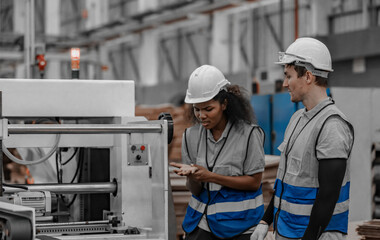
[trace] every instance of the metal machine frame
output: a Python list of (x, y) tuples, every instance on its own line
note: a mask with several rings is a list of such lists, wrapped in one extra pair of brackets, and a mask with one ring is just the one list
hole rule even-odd
[[(57, 194), (66, 193), (110, 193), (110, 211), (105, 213), (103, 221), (94, 221), (93, 224), (99, 224), (108, 228), (108, 233), (78, 235), (75, 227), (87, 226), (88, 222), (75, 221), (77, 222), (37, 224), (33, 218), (33, 229), (38, 232), (30, 239), (38, 239), (39, 234), (53, 234), (55, 239), (173, 239), (173, 234), (169, 233), (169, 223), (174, 217), (169, 214), (174, 213), (170, 195), (168, 171), (168, 138), (169, 126), (167, 120), (147, 121), (144, 117), (134, 117), (134, 81), (82, 80), (42, 80), (20, 79), (0, 79), (0, 90), (2, 94), (2, 116), (0, 136), (6, 148), (35, 147), (51, 147), (57, 134), (60, 134), (59, 147), (77, 147), (110, 148), (110, 181), (105, 183), (51, 184), (43, 184), (27, 185), (30, 191), (50, 191)], [(57, 117), (68, 120), (62, 124), (8, 124), (8, 119), (36, 118), (37, 117)], [(72, 119), (90, 119), (88, 124), (72, 124)], [(5, 187), (3, 194), (26, 190)], [(131, 227), (138, 230), (138, 234), (125, 234)], [(107, 123), (91, 123), (91, 119), (100, 120)], [(0, 206), (0, 219), (6, 207)], [(12, 205), (13, 209), (24, 206)]]

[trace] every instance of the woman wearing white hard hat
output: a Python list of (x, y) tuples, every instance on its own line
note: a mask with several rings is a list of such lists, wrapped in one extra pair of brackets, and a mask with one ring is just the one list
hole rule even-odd
[(263, 146), (264, 140), (264, 134), (261, 128), (255, 124), (253, 111), (249, 101), (242, 93), (241, 88), (236, 85), (232, 85), (216, 67), (208, 65), (203, 65), (195, 70), (190, 77), (185, 102), (192, 105), (193, 117), (195, 124), (184, 132), (182, 146), (182, 163), (170, 163), (179, 169), (174, 170), (178, 175), (187, 176), (187, 186), (192, 194), (187, 210), (183, 225), (187, 240), (202, 239), (249, 239), (251, 234), (262, 217), (264, 209), (261, 186), (262, 173), (265, 167)]

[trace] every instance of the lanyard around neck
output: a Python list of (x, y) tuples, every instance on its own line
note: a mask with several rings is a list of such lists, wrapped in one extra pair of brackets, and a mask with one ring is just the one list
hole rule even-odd
[[(311, 117), (298, 133), (295, 137), (291, 144), (290, 142), (292, 139), (292, 137), (300, 121), (302, 116), (300, 116), (297, 122), (295, 127), (294, 127), (292, 132), (288, 140), (288, 145), (287, 143), (285, 152), (286, 158), (293, 147), (294, 145), (294, 144), (298, 137), (307, 125), (323, 110), (327, 107), (334, 104), (334, 102), (333, 102), (326, 105), (318, 111), (315, 115)], [(289, 145), (291, 145), (290, 147), (289, 149)]]
[(208, 147), (207, 140), (208, 142), (207, 135), (207, 129), (206, 132), (205, 137), (206, 143), (205, 141), (206, 146), (205, 153), (205, 159), (208, 170), (212, 172), (218, 158), (227, 141), (228, 137), (230, 133), (234, 123), (232, 123), (229, 129), (226, 137), (221, 148), (219, 150), (215, 158), (214, 163), (212, 166), (209, 165), (208, 160)]

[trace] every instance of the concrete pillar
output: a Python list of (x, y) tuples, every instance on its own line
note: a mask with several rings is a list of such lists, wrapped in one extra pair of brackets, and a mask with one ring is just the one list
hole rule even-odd
[(311, 6), (310, 27), (306, 29), (311, 32), (306, 33), (307, 35), (312, 36), (322, 35), (327, 35), (329, 30), (329, 26), (328, 17), (330, 13), (329, 10), (330, 10), (332, 5), (332, 1), (328, 0), (320, 0), (316, 1), (310, 1)]
[[(241, 12), (233, 15), (232, 22), (233, 23), (232, 28), (233, 26), (232, 31), (230, 30), (232, 34), (232, 44), (233, 48), (232, 53), (232, 66), (232, 73), (248, 72), (250, 76), (250, 73), (251, 69), (247, 68), (246, 63), (244, 62), (242, 54), (240, 48), (241, 50), (241, 44), (240, 37), (242, 34), (243, 36), (242, 31), (249, 31), (248, 32), (244, 34), (246, 35), (245, 43), (249, 43), (243, 47), (248, 50), (249, 48), (247, 48), (251, 40), (249, 32), (250, 28), (251, 25), (247, 23), (248, 25), (247, 29), (245, 30), (244, 28), (244, 24), (241, 23), (242, 20), (248, 19), (252, 20), (249, 17), (249, 11), (243, 11)], [(248, 61), (250, 61), (249, 59), (252, 55), (247, 50), (246, 52), (248, 59)]]
[(139, 0), (138, 3), (138, 10), (137, 8), (138, 13), (142, 13), (145, 12), (159, 8), (160, 1), (143, 0)]
[(229, 29), (229, 20), (228, 15), (221, 13), (215, 13), (213, 21), (212, 38), (211, 46), (210, 63), (218, 68), (224, 72), (228, 71), (229, 67), (229, 37), (228, 33)]
[(159, 82), (158, 75), (158, 52), (160, 47), (159, 44), (159, 30), (155, 29), (153, 30), (144, 32), (142, 36), (142, 43), (139, 54), (138, 60), (138, 64), (140, 71), (141, 81), (141, 85), (150, 86), (157, 84)]
[(21, 63), (19, 64), (17, 64), (15, 72), (15, 78), (25, 78), (25, 64)]
[(363, 28), (368, 28), (370, 24), (370, 20), (368, 8), (369, 4), (369, 0), (363, 0), (362, 3), (362, 24)]
[(108, 1), (100, 0), (87, 0), (86, 3), (86, 8), (88, 12), (88, 17), (86, 23), (86, 29), (90, 29), (101, 26), (102, 25), (108, 21)]
[[(25, 31), (25, 27), (26, 7), (25, 9), (26, 4), (26, 0), (14, 0), (13, 3), (14, 10), (13, 19), (13, 31), (16, 33), (24, 33)], [(25, 68), (25, 64), (21, 63), (16, 65), (15, 77), (18, 78), (24, 78), (26, 77)]]
[(13, 3), (14, 10), (13, 19), (13, 31), (16, 33), (24, 33), (25, 31), (25, 27), (26, 7), (25, 9), (26, 4), (26, 0), (14, 0)]
[(101, 64), (107, 67), (107, 70), (102, 71), (102, 76), (100, 76), (100, 78), (106, 80), (110, 80), (115, 79), (114, 75), (113, 75), (111, 63), (109, 57), (109, 50), (108, 46), (104, 45), (100, 45), (98, 51), (98, 58)]
[[(48, 35), (57, 36), (59, 35), (61, 30), (60, 27), (60, 10), (61, 0), (48, 0), (50, 1), (45, 1), (46, 6), (45, 9), (45, 34)], [(47, 64), (45, 70), (45, 78), (48, 79), (60, 79), (61, 77), (61, 63), (62, 62), (57, 59), (50, 59), (46, 57)]]
[[(87, 78), (85, 79), (99, 79), (97, 70), (100, 68), (100, 67), (98, 63), (99, 62), (91, 61), (90, 60), (89, 64), (86, 64), (87, 69)], [(98, 52), (96, 48), (91, 48), (90, 50), (89, 48), (87, 55), (87, 59), (95, 60), (99, 59), (97, 57), (98, 53), (96, 52)]]
[(50, 1), (45, 1), (45, 20), (46, 18), (45, 24), (45, 28), (46, 34), (48, 34), (54, 36), (58, 36), (60, 33), (60, 0), (48, 0)]

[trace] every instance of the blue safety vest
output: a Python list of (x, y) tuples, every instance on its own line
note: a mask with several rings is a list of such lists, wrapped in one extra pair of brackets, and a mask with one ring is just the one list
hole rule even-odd
[[(203, 215), (205, 215), (210, 229), (213, 234), (220, 238), (230, 238), (240, 234), (258, 224), (262, 217), (264, 212), (263, 198), (261, 186), (257, 191), (247, 191), (237, 190), (210, 183), (205, 183), (203, 188), (199, 196), (192, 195), (190, 200), (182, 226), (186, 233), (191, 233), (198, 225), (201, 220)], [(205, 129), (196, 126), (189, 129), (185, 132), (184, 138), (187, 139), (186, 133), (187, 131), (189, 135), (196, 134), (189, 139), (199, 139)], [(241, 138), (236, 144), (247, 144), (251, 133), (243, 133), (247, 136)], [(186, 142), (193, 151), (199, 147), (199, 141), (191, 141)], [(198, 158), (196, 164), (208, 167), (203, 158)], [(216, 160), (216, 169), (223, 166)], [(251, 129), (259, 126), (255, 125)], [(227, 151), (233, 151), (232, 148)], [(214, 168), (213, 172), (217, 172)]]
[(191, 199), (187, 208), (187, 212), (182, 225), (185, 232), (188, 233), (192, 232), (198, 225), (203, 215), (206, 214), (208, 225), (213, 234), (221, 238), (230, 238), (240, 234), (258, 224), (263, 215), (264, 211), (262, 193), (262, 189), (255, 191), (241, 191), (223, 187), (218, 191), (209, 191), (204, 188), (199, 196), (192, 195)]
[[(290, 137), (294, 131), (301, 116), (303, 109), (296, 112), (292, 118), (285, 133), (284, 141), (279, 147), (281, 154), (281, 159), (274, 188), (275, 189), (274, 210), (274, 227), (278, 234), (287, 238), (302, 238), (309, 223), (311, 211), (319, 189), (318, 176), (318, 161), (315, 150), (319, 134), (328, 118), (335, 116), (342, 118), (348, 125), (353, 132), (352, 126), (346, 119), (336, 106), (331, 102), (326, 104), (317, 114), (312, 117), (296, 138)], [(343, 181), (339, 197), (334, 210), (333, 215), (328, 225), (324, 231), (337, 231), (347, 234), (349, 206), (349, 195), (350, 185), (349, 176), (350, 162), (348, 158), (345, 176)]]

